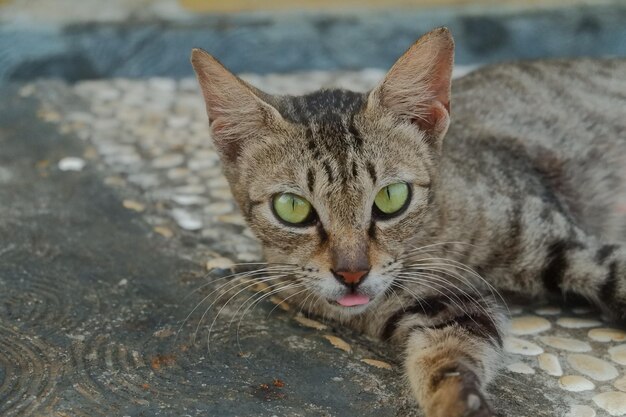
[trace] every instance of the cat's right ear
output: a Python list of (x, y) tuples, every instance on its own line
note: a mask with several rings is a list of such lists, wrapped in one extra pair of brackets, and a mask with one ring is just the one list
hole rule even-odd
[(409, 48), (396, 62), (379, 85), (369, 95), (368, 104), (381, 107), (399, 119), (406, 121), (412, 124), (425, 134), (425, 139), (433, 141), (438, 146), (446, 132), (449, 124), (451, 79), (452, 75), (454, 51), (454, 42), (451, 34), (447, 28), (438, 28), (424, 35)]
[(212, 56), (203, 50), (196, 48), (192, 50), (191, 61), (204, 97), (205, 103), (213, 140), (218, 150), (227, 161), (235, 162), (246, 142), (267, 133), (271, 127), (281, 124), (282, 118), (277, 110), (262, 98), (266, 95), (250, 86), (233, 74)]

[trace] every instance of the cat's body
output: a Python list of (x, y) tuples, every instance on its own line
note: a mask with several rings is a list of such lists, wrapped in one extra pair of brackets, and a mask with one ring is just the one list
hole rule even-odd
[[(339, 90), (318, 92), (302, 97), (271, 97), (238, 81), (209, 56), (196, 50), (192, 60), (202, 86), (213, 134), (236, 199), (274, 267), (271, 288), (311, 311), (403, 347), (406, 372), (417, 399), (429, 417), (489, 417), (494, 415), (483, 396), (483, 387), (497, 366), (504, 316), (495, 301), (498, 289), (531, 296), (570, 295), (585, 297), (622, 320), (626, 314), (626, 250), (624, 245), (626, 188), (626, 138), (624, 116), (626, 97), (626, 61), (559, 61), (504, 65), (481, 70), (458, 81), (454, 88), (452, 125), (448, 132), (452, 40), (446, 30), (439, 30), (425, 36), (400, 59), (379, 86), (368, 95)], [(281, 217), (285, 207), (276, 206), (276, 196), (297, 196), (289, 208), (296, 212), (296, 201), (311, 206), (310, 216), (293, 222)], [(401, 183), (403, 206), (388, 213), (380, 210), (378, 197)]]

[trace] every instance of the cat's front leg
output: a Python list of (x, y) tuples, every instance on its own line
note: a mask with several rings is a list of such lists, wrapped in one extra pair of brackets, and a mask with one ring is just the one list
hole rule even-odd
[(503, 314), (487, 305), (474, 305), (470, 306), (451, 306), (432, 317), (420, 317), (414, 320), (403, 319), (403, 324), (406, 328), (406, 348), (404, 366), (414, 394), (418, 402), (425, 412), (426, 417), (496, 417), (485, 395), (485, 386), (494, 373), (500, 357), (502, 326), (505, 320)]
[(496, 355), (492, 346), (487, 346), (484, 341), (472, 340), (471, 336), (465, 335), (459, 328), (451, 327), (446, 329), (440, 329), (429, 331), (416, 331), (408, 341), (405, 363), (406, 372), (416, 399), (425, 412), (426, 417), (495, 417), (494, 413), (484, 394), (484, 387), (488, 378), (484, 368), (494, 366), (484, 362), (495, 360)]

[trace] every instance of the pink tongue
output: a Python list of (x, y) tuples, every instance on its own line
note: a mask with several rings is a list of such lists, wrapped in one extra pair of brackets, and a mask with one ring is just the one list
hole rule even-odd
[(349, 294), (344, 296), (337, 301), (340, 305), (348, 307), (359, 305), (367, 304), (370, 300), (368, 296), (359, 294)]

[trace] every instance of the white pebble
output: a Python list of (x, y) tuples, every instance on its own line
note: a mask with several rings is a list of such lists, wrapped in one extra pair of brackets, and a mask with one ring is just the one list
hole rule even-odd
[(544, 351), (541, 347), (534, 343), (521, 339), (513, 337), (506, 337), (503, 343), (505, 351), (515, 354), (531, 356), (535, 356), (543, 353)]
[(587, 391), (595, 389), (595, 384), (587, 379), (581, 376), (573, 375), (569, 375), (559, 378), (559, 385), (562, 389), (573, 392), (578, 392)]
[(512, 372), (516, 373), (527, 374), (535, 374), (535, 370), (529, 366), (523, 363), (519, 362), (518, 363), (514, 363), (507, 366), (507, 369)]
[(207, 270), (218, 269), (228, 269), (233, 267), (234, 265), (233, 261), (225, 257), (219, 257), (211, 259), (210, 260), (206, 262), (206, 266)]
[(217, 202), (207, 205), (205, 208), (205, 212), (212, 215), (217, 215), (231, 213), (234, 209), (233, 205), (229, 202)]
[(574, 339), (561, 337), (551, 336), (544, 336), (539, 338), (541, 342), (551, 347), (558, 349), (574, 352), (588, 352), (592, 350), (592, 348), (587, 342), (581, 341)]
[(149, 88), (154, 90), (158, 90), (160, 92), (172, 92), (176, 91), (176, 81), (170, 78), (158, 77), (154, 77), (149, 79)]
[(81, 171), (85, 167), (86, 163), (82, 158), (74, 157), (65, 157), (59, 161), (58, 166), (61, 171)]
[(195, 205), (203, 205), (208, 203), (208, 200), (204, 197), (197, 195), (172, 195), (172, 200), (176, 203), (180, 205), (186, 206)]
[(545, 353), (538, 356), (539, 367), (543, 370), (548, 374), (552, 376), (562, 376), (563, 374), (562, 368), (559, 361), (558, 357), (552, 354)]
[(185, 210), (179, 209), (173, 209), (171, 212), (172, 216), (178, 225), (182, 228), (186, 230), (195, 231), (201, 229), (203, 225), (203, 223), (200, 217)]
[(182, 194), (203, 194), (206, 190), (204, 186), (199, 184), (196, 184), (192, 185), (187, 185), (174, 188), (176, 192)]
[(179, 154), (167, 154), (158, 157), (153, 160), (151, 165), (155, 168), (173, 168), (181, 165), (184, 161), (183, 155)]
[(611, 347), (608, 351), (612, 360), (617, 363), (621, 365), (626, 365), (626, 344), (622, 344), (617, 346)]
[(572, 406), (568, 414), (565, 415), (565, 417), (594, 417), (597, 415), (596, 414), (595, 410), (590, 407), (582, 405), (575, 405), (573, 406)]
[(614, 381), (614, 383), (613, 384), (615, 388), (619, 389), (618, 390), (626, 392), (626, 376), (624, 376)]
[(189, 117), (185, 116), (170, 116), (167, 120), (167, 125), (173, 129), (178, 129), (182, 128), (186, 126), (190, 123), (190, 121)]
[(560, 326), (566, 328), (572, 328), (574, 329), (579, 328), (583, 328), (596, 327), (601, 325), (602, 323), (601, 321), (593, 319), (579, 318), (567, 317), (563, 317), (558, 319), (556, 323)]
[(518, 317), (511, 320), (510, 333), (514, 335), (527, 335), (539, 333), (544, 331), (550, 329), (551, 325), (549, 321), (544, 318), (536, 316), (521, 316), (523, 317)]
[(567, 357), (568, 364), (577, 371), (597, 381), (607, 381), (616, 378), (619, 374), (616, 368), (608, 362), (592, 356), (583, 354), (572, 354)]
[(552, 306), (547, 306), (545, 307), (537, 308), (535, 311), (536, 314), (546, 316), (557, 315), (561, 313), (561, 308)]
[(596, 341), (601, 342), (610, 342), (612, 341), (617, 342), (621, 342), (626, 341), (626, 332), (618, 329), (606, 328), (600, 328), (596, 329), (593, 329), (588, 332), (588, 337)]
[(626, 415), (626, 394), (621, 392), (606, 392), (597, 395), (593, 397), (593, 401), (601, 408), (608, 412), (612, 416), (621, 416)]

